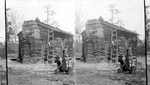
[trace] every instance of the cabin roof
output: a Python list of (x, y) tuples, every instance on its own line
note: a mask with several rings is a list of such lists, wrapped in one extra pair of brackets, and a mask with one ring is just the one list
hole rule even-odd
[[(70, 33), (60, 29), (61, 28), (54, 27), (44, 23), (45, 22), (41, 22), (37, 17), (35, 20), (35, 21), (37, 24), (49, 29), (52, 29), (54, 31), (66, 34), (70, 36), (72, 36), (74, 35)], [(18, 35), (21, 34), (22, 31), (18, 33)]]
[(37, 17), (35, 21), (37, 22), (37, 24), (45, 27), (53, 30), (57, 32), (59, 32), (72, 36), (74, 35), (70, 33), (60, 29), (61, 28), (54, 27), (44, 23), (45, 22), (41, 22)]
[[(101, 17), (97, 20), (99, 20), (101, 24), (104, 24), (111, 27), (116, 29), (122, 31), (130, 33), (137, 35), (140, 35), (136, 33), (127, 29), (126, 29), (123, 27), (115, 25), (106, 21)], [(81, 33), (82, 35), (85, 31), (85, 30)], [(92, 20), (96, 20), (97, 19), (92, 19)], [(90, 21), (91, 21), (91, 20), (87, 20)]]
[(110, 23), (106, 21), (100, 19), (100, 21), (101, 23), (109, 26), (121, 31), (123, 31), (134, 34), (138, 35), (138, 34), (130, 30), (126, 29), (123, 27), (116, 25)]

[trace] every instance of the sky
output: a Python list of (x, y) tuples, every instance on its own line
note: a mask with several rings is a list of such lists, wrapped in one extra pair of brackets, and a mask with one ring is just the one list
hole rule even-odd
[(142, 0), (92, 0), (94, 1), (90, 0), (86, 1), (86, 2), (82, 0), (83, 1), (79, 1), (80, 6), (82, 6), (86, 11), (88, 15), (87, 14), (87, 19), (97, 19), (101, 16), (104, 20), (108, 21), (111, 17), (111, 14), (109, 10), (109, 4), (115, 4), (117, 9), (119, 9), (120, 13), (118, 16), (119, 18), (123, 20), (124, 26), (127, 30), (128, 29), (132, 31), (136, 31), (139, 34), (141, 35), (139, 36), (142, 40), (144, 37), (144, 6), (143, 8), (144, 2), (143, 4)]
[(0, 0), (0, 42), (4, 42), (5, 40), (5, 18), (4, 5), (4, 0)]
[[(124, 21), (124, 27), (132, 31), (136, 31), (139, 35), (140, 33), (140, 39), (144, 39), (145, 34), (144, 31), (144, 6), (143, 0), (6, 0), (7, 8), (12, 8), (10, 9), (15, 10), (20, 14), (18, 15), (23, 15), (23, 21), (30, 20), (35, 20), (37, 16), (43, 23), (45, 19), (46, 21), (46, 14), (44, 11), (44, 7), (47, 5), (51, 5), (52, 8), (56, 13), (54, 17), (54, 18), (58, 23), (60, 26), (59, 28), (66, 31), (71, 33), (74, 34), (75, 22), (75, 8), (76, 6), (79, 7), (83, 14), (82, 16), (87, 20), (92, 19), (97, 19), (101, 16), (104, 20), (108, 21), (111, 15), (110, 14), (108, 6), (110, 4), (115, 4), (117, 9), (119, 9), (121, 13), (117, 16)], [(0, 41), (4, 41), (5, 33), (4, 34), (5, 29), (4, 16), (4, 0), (0, 0), (0, 14), (1, 12), (0, 21), (0, 38), (1, 36)], [(148, 0), (146, 0), (146, 4), (149, 4), (150, 6), (150, 1)]]
[(45, 21), (47, 17), (46, 18), (46, 13), (44, 8), (46, 5), (50, 5), (52, 8), (56, 13), (54, 16), (54, 18), (58, 23), (60, 25), (60, 29), (62, 29), (69, 32), (73, 33), (74, 31), (74, 20), (75, 22), (74, 18), (75, 14), (74, 9), (74, 2), (70, 0), (57, 1), (57, 0), (56, 1), (50, 0), (49, 1), (45, 0), (44, 1), (36, 0), (27, 1), (25, 0), (7, 0), (7, 7), (12, 9), (15, 10), (16, 10), (23, 15), (24, 22), (26, 20), (35, 20), (37, 16), (38, 17), (40, 21), (44, 22)]

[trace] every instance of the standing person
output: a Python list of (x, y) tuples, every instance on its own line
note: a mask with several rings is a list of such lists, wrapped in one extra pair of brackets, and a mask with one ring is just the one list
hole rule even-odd
[(126, 51), (125, 61), (126, 65), (125, 66), (125, 70), (128, 71), (130, 70), (130, 66), (129, 57), (129, 47)]
[(65, 56), (66, 58), (65, 51), (66, 50), (63, 50), (62, 59), (62, 69), (64, 73), (66, 70), (66, 61)]
[(132, 48), (130, 45), (128, 53), (130, 61), (129, 59), (129, 66), (132, 67), (132, 60), (133, 62), (132, 58), (133, 60)]

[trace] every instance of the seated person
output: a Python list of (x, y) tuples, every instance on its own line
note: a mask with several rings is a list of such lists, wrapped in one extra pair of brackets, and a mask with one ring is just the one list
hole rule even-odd
[(121, 55), (117, 56), (119, 57), (118, 62), (120, 62), (120, 68), (123, 70), (121, 71), (125, 71), (125, 62), (123, 60), (123, 56)]
[(62, 64), (60, 60), (60, 57), (58, 56), (54, 58), (56, 58), (57, 59), (53, 62), (57, 63), (57, 68), (59, 72), (62, 72)]

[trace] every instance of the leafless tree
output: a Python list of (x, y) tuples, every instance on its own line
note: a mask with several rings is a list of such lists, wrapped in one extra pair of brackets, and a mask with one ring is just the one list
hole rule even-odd
[(54, 19), (54, 15), (57, 13), (53, 10), (51, 5), (46, 5), (45, 8), (45, 12), (47, 16), (46, 20), (44, 21), (48, 24), (56, 27), (60, 27), (59, 26), (58, 22)]
[(120, 25), (118, 26), (123, 26), (124, 24), (123, 25), (123, 20), (122, 20), (117, 17), (120, 13), (119, 9), (117, 9), (115, 4), (111, 4), (107, 7), (111, 8), (109, 10), (111, 13), (111, 17), (110, 22), (113, 24)]
[(9, 14), (8, 13), (10, 10), (10, 8), (6, 8), (6, 23), (7, 21), (6, 28), (6, 33), (7, 41), (10, 41), (10, 36), (12, 32), (12, 27), (10, 27), (11, 23), (12, 22), (8, 21)]
[(52, 26), (56, 27), (60, 27), (59, 23), (57, 23), (59, 22), (55, 20), (54, 22), (53, 20)]
[(79, 5), (78, 7), (76, 3), (75, 12), (75, 28), (76, 40), (77, 42), (81, 42), (81, 33), (83, 30), (85, 26), (86, 18), (84, 15), (84, 12)]
[(147, 5), (145, 8), (146, 8), (146, 26), (147, 24), (147, 27), (150, 22), (150, 14), (149, 16), (150, 13), (149, 12), (150, 6)]
[(9, 16), (11, 24), (12, 30), (14, 34), (12, 35), (13, 37), (11, 38), (15, 38), (14, 39), (15, 44), (17, 41), (17, 34), (19, 31), (19, 30), (21, 27), (23, 23), (23, 16), (19, 11), (12, 9), (11, 8), (10, 16)]

